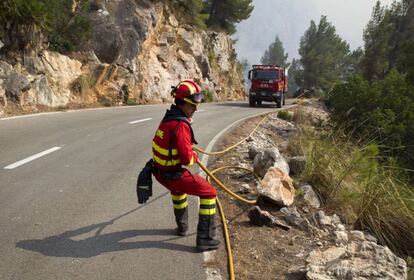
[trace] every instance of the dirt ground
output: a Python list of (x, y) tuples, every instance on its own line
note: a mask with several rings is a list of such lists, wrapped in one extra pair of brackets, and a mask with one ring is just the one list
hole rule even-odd
[[(251, 224), (248, 217), (248, 212), (253, 206), (237, 200), (216, 186), (219, 191), (219, 199), (223, 206), (228, 223), (233, 253), (235, 275), (236, 279), (303, 279), (303, 273), (293, 273), (305, 268), (305, 259), (310, 251), (323, 244), (308, 232), (293, 228), (287, 231), (280, 228), (261, 227)], [(225, 170), (216, 176), (236, 193), (250, 199), (255, 199), (257, 182), (253, 175), (239, 171)], [(225, 136), (215, 148), (216, 152), (228, 147), (246, 137), (253, 130), (263, 117), (256, 117), (241, 124)], [(236, 148), (222, 156), (210, 158), (208, 169), (213, 170), (221, 166), (232, 165), (240, 166), (240, 162), (247, 162), (252, 169), (253, 163), (248, 157), (247, 148), (245, 151)], [(219, 268), (224, 279), (229, 279), (227, 254), (224, 245), (217, 251), (215, 261), (207, 265)], [(286, 153), (287, 139), (266, 129), (260, 128), (254, 134), (266, 134), (278, 147), (282, 154)], [(258, 204), (262, 210), (266, 210), (271, 214), (282, 219), (279, 209), (274, 206), (262, 203)], [(248, 183), (252, 191), (247, 194), (241, 194), (240, 185)], [(301, 207), (297, 208), (303, 214)], [(217, 234), (223, 234), (220, 229)], [(282, 123), (285, 120), (276, 120)], [(325, 240), (325, 244), (331, 241)], [(277, 115), (276, 111), (273, 116)]]

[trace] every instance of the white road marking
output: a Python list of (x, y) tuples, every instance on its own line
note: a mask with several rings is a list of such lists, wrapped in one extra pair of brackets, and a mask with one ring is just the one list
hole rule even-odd
[(0, 121), (3, 121), (17, 119), (33, 117), (42, 116), (47, 115), (63, 113), (60, 111), (57, 112), (49, 112), (39, 113), (23, 115), (10, 117), (0, 118)]
[(48, 154), (56, 151), (62, 148), (60, 147), (54, 147), (49, 149), (34, 155), (26, 158), (14, 163), (4, 167), (4, 169), (8, 169), (10, 170), (20, 166), (34, 160), (44, 156)]
[(133, 124), (146, 121), (151, 120), (153, 119), (151, 118), (146, 118), (144, 119), (138, 120), (129, 122), (129, 124)]
[(206, 111), (204, 110), (197, 110), (195, 113)]

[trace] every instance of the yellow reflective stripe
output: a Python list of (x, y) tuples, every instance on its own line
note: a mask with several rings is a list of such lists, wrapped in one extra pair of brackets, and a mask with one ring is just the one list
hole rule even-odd
[(214, 209), (199, 209), (199, 214), (202, 215), (214, 215), (216, 212), (216, 208), (212, 208)]
[(180, 195), (173, 195), (171, 194), (172, 199), (175, 200), (181, 200), (186, 198), (188, 196), (186, 194)]
[(205, 205), (214, 205), (216, 203), (216, 199), (214, 198), (212, 199), (200, 199), (200, 204)]
[(155, 162), (163, 166), (172, 166), (177, 165), (181, 163), (180, 159), (174, 160), (164, 160), (160, 158), (153, 154), (153, 158)]
[[(169, 151), (168, 149), (164, 149), (162, 148), (154, 142), (152, 142), (152, 146), (154, 150), (155, 150), (162, 155), (167, 156), (169, 156)], [(171, 152), (172, 156), (174, 156), (178, 154), (178, 153), (177, 149), (172, 149)]]
[(186, 207), (187, 207), (188, 203), (186, 200), (184, 203), (180, 204), (173, 204), (173, 208), (176, 209), (182, 209)]
[(181, 82), (180, 85), (185, 85), (189, 88), (190, 92), (190, 94), (194, 94), (196, 91), (196, 90), (195, 86), (190, 83), (186, 82)]
[(194, 102), (191, 100), (187, 98), (184, 98), (182, 99), (188, 103), (192, 104), (196, 106), (200, 105), (199, 104)]

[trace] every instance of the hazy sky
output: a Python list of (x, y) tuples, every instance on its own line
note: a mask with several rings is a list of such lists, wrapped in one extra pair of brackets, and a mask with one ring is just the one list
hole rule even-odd
[[(247, 58), (251, 64), (260, 63), (260, 59), (267, 48), (274, 40), (277, 34), (284, 45), (285, 51), (289, 53), (289, 60), (299, 56), (297, 51), (299, 47), (300, 38), (309, 27), (311, 19), (318, 23), (321, 15), (326, 15), (328, 19), (336, 28), (338, 34), (350, 44), (351, 50), (363, 45), (362, 32), (371, 16), (372, 9), (377, 0), (253, 0), (255, 8), (250, 17), (250, 18), (238, 24), (236, 33), (232, 38), (237, 39), (236, 48), (239, 59)], [(390, 5), (393, 0), (381, 0), (382, 5)]]

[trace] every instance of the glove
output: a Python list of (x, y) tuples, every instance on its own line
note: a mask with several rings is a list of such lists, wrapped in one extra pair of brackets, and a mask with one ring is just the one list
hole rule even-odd
[(141, 204), (146, 203), (146, 202), (152, 194), (152, 177), (153, 165), (153, 161), (152, 159), (147, 162), (145, 166), (141, 171), (138, 176), (136, 191), (137, 193), (138, 203)]

